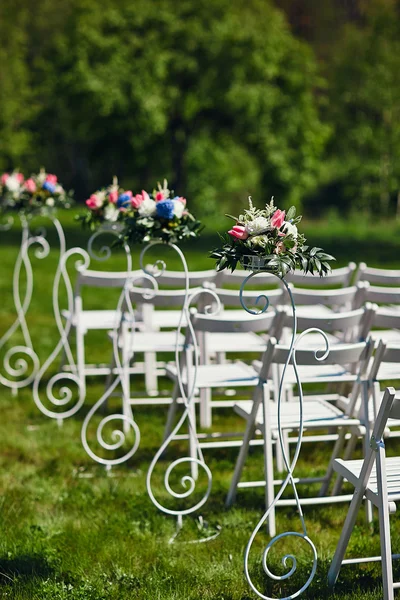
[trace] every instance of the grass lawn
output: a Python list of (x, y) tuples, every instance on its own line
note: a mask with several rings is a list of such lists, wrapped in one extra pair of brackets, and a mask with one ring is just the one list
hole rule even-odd
[[(150, 461), (161, 444), (166, 407), (137, 407), (135, 415), (142, 437), (139, 449), (129, 463), (116, 468), (109, 474), (86, 454), (80, 440), (80, 430), (85, 414), (104, 392), (103, 378), (90, 378), (84, 408), (61, 428), (40, 413), (34, 404), (30, 389), (23, 389), (16, 398), (3, 386), (0, 391), (0, 598), (24, 600), (145, 600), (246, 600), (254, 597), (243, 576), (243, 553), (248, 540), (264, 509), (263, 488), (240, 491), (234, 509), (224, 509), (224, 503), (238, 449), (205, 450), (205, 458), (213, 474), (212, 492), (208, 502), (200, 511), (212, 530), (219, 524), (222, 532), (217, 539), (206, 544), (188, 545), (184, 541), (200, 535), (193, 517), (184, 520), (184, 528), (175, 544), (167, 544), (175, 530), (174, 518), (163, 514), (153, 505), (146, 492), (145, 479)], [(328, 595), (326, 577), (346, 513), (347, 505), (304, 507), (309, 537), (316, 543), (319, 559), (316, 577), (303, 598), (380, 599), (382, 594), (379, 564), (343, 568), (334, 594)], [(395, 222), (378, 224), (360, 222), (347, 224), (334, 219), (330, 222), (305, 223), (305, 232), (314, 245), (320, 245), (338, 257), (338, 265), (363, 260), (369, 264), (400, 268), (398, 226)], [(35, 286), (28, 320), (33, 342), (41, 360), (46, 359), (58, 340), (51, 306), (51, 289), (58, 254), (54, 248), (46, 259), (32, 258)], [(282, 573), (281, 557), (288, 551), (294, 551), (298, 560), (298, 571), (294, 581), (281, 583), (268, 581), (261, 575), (260, 556), (269, 538), (260, 533), (251, 556), (252, 574), (267, 595), (280, 596), (294, 592), (308, 578), (310, 554), (305, 544), (283, 542), (271, 553), (271, 571)], [(16, 228), (0, 235), (0, 336), (14, 320), (11, 286), (13, 267), (18, 250), (20, 231)], [(331, 446), (304, 444), (296, 473), (310, 476), (323, 473)], [(357, 528), (351, 539), (349, 552), (353, 557), (379, 552), (379, 535), (366, 530), (363, 512), (360, 512)], [(163, 488), (163, 473), (172, 459), (185, 455), (185, 443), (181, 442), (173, 445), (159, 463), (154, 479), (154, 489), (160, 502), (176, 508)], [(206, 251), (219, 243), (217, 236), (209, 233), (196, 246), (185, 248), (192, 269), (213, 267)], [(87, 359), (109, 361), (110, 345), (105, 333), (88, 336)], [(279, 508), (277, 514), (277, 532), (300, 531), (301, 525), (295, 510)], [(230, 409), (221, 409), (214, 414), (215, 430), (244, 427)], [(68, 246), (86, 243), (88, 236), (75, 225), (70, 215), (63, 216)], [(116, 293), (100, 294), (92, 289), (83, 300), (93, 308), (116, 305)], [(252, 451), (243, 478), (262, 477), (262, 452), (257, 448)], [(392, 517), (393, 549), (400, 548), (400, 519), (396, 514)], [(112, 264), (116, 270), (124, 268), (124, 255), (119, 253)], [(111, 413), (120, 409), (120, 398), (114, 397), (107, 408)], [(135, 393), (143, 394), (141, 377), (131, 382)], [(389, 448), (391, 454), (399, 454), (399, 443), (391, 440)], [(179, 268), (178, 260), (167, 257), (168, 267)], [(315, 489), (301, 487), (300, 495), (312, 495)], [(200, 477), (198, 499), (206, 482)], [(227, 222), (221, 221), (215, 225), (222, 231)], [(12, 340), (14, 344), (22, 342), (19, 333)], [(182, 491), (176, 478), (174, 489)], [(168, 381), (161, 384), (168, 391)], [(49, 230), (50, 242), (55, 235)]]

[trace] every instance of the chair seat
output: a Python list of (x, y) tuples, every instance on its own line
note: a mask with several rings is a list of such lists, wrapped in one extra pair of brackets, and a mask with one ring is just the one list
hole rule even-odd
[(296, 306), (296, 314), (299, 316), (315, 316), (322, 317), (331, 315), (334, 311), (325, 305), (321, 304), (317, 304), (315, 305), (304, 305)]
[[(80, 313), (81, 325), (85, 330), (100, 329), (113, 329), (119, 322), (122, 314), (118, 311), (112, 310), (85, 310)], [(61, 313), (66, 320), (71, 320), (71, 312), (67, 310), (62, 310)], [(135, 322), (131, 314), (125, 312), (125, 318), (130, 322)], [(77, 324), (76, 315), (72, 315), (72, 324), (75, 328)]]
[[(385, 461), (386, 465), (386, 470), (388, 493), (389, 501), (396, 501), (400, 500), (400, 457), (386, 457)], [(334, 470), (355, 486), (357, 486), (364, 460), (349, 460), (335, 459), (333, 463)], [(366, 495), (375, 505), (378, 505), (377, 495), (378, 493), (376, 467), (376, 463), (372, 469), (367, 488)]]
[(217, 332), (215, 333), (206, 333), (206, 342), (207, 352), (214, 353), (247, 352), (257, 352), (261, 353), (265, 350), (267, 342), (260, 336), (252, 332), (231, 333)]
[(400, 364), (395, 363), (383, 362), (379, 367), (377, 376), (377, 380), (381, 381), (388, 380), (396, 380), (400, 379)]
[[(185, 339), (181, 333), (177, 337), (177, 333), (173, 331), (149, 332), (143, 332), (135, 331), (127, 336), (127, 342), (130, 348), (130, 351), (135, 353), (152, 352), (175, 352), (177, 342), (180, 351), (183, 347)], [(120, 334), (118, 341), (118, 347), (122, 349), (123, 339)], [(114, 332), (109, 332), (110, 337), (114, 338)]]
[[(350, 382), (356, 381), (357, 377), (355, 374), (351, 373), (344, 367), (338, 364), (330, 365), (301, 365), (296, 367), (302, 384), (307, 383), (319, 382), (328, 383), (333, 381)], [(294, 370), (293, 365), (288, 365), (285, 374), (285, 383), (295, 385), (297, 381)], [(261, 361), (254, 361), (253, 364), (258, 373), (261, 368)]]
[[(332, 403), (322, 400), (317, 399), (309, 400), (305, 399), (303, 402), (303, 419), (304, 427), (309, 428), (317, 428), (329, 426), (346, 426), (359, 425), (359, 420), (344, 415), (341, 410), (335, 407)], [(283, 428), (299, 428), (299, 403), (295, 401), (281, 403), (281, 423)], [(253, 401), (238, 401), (234, 407), (235, 411), (247, 420), (251, 413), (253, 405)], [(269, 403), (269, 410), (270, 425), (272, 430), (278, 429), (278, 405), (275, 403)], [(260, 405), (256, 417), (256, 424), (260, 426), (263, 424), (263, 409)]]
[(392, 329), (388, 330), (371, 330), (370, 335), (374, 341), (379, 342), (377, 341), (381, 340), (386, 344), (400, 344), (400, 330), (396, 329)]
[[(202, 365), (198, 367), (196, 381), (196, 388), (229, 387), (246, 387), (255, 386), (258, 382), (258, 375), (252, 367), (242, 362), (238, 362), (219, 365)], [(175, 381), (177, 378), (176, 364), (169, 364), (166, 369), (167, 375)], [(187, 383), (187, 373), (185, 368), (182, 374), (182, 381), (185, 386)]]
[[(151, 318), (151, 323), (154, 329), (170, 328), (173, 329), (178, 327), (181, 316), (181, 310), (157, 310), (152, 311)], [(253, 316), (242, 309), (233, 309), (231, 310), (223, 310), (219, 315), (225, 318), (228, 316), (234, 320), (242, 320), (247, 317), (250, 318)], [(187, 326), (187, 321), (184, 315), (182, 322), (183, 327)]]

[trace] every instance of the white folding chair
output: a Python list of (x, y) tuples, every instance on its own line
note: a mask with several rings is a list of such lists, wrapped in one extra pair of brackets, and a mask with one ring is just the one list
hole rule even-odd
[(356, 273), (355, 280), (356, 282), (361, 281), (367, 281), (372, 284), (376, 284), (379, 286), (400, 286), (400, 270), (398, 269), (393, 270), (391, 269), (375, 268), (369, 267), (363, 262), (359, 264), (359, 267)]
[[(335, 459), (334, 464), (334, 469), (355, 487), (354, 493), (343, 528), (328, 574), (328, 584), (332, 588), (337, 580), (338, 575), (342, 565), (378, 561), (382, 562), (382, 575), (384, 600), (394, 600), (394, 589), (400, 588), (400, 583), (393, 583), (393, 574), (392, 561), (393, 557), (400, 558), (400, 555), (392, 556), (390, 526), (390, 514), (396, 510), (396, 504), (400, 499), (400, 456), (386, 458), (385, 444), (383, 438), (386, 425), (389, 418), (400, 419), (400, 399), (395, 398), (395, 389), (387, 387), (375, 423), (370, 441), (370, 446), (363, 460), (347, 460)], [(357, 514), (364, 498), (378, 508), (381, 553), (379, 557), (344, 559), (350, 538), (356, 522)]]
[[(265, 488), (266, 507), (271, 506), (274, 496), (274, 486), (283, 482), (274, 478), (273, 453), (273, 445), (278, 436), (278, 402), (272, 402), (270, 397), (272, 389), (271, 372), (274, 364), (282, 365), (286, 363), (290, 347), (278, 345), (274, 339), (270, 339), (264, 356), (260, 373), (260, 381), (263, 385), (259, 385), (251, 401), (239, 401), (234, 408), (246, 421), (246, 429), (226, 501), (227, 506), (231, 505), (235, 499), (238, 488), (260, 486)], [(299, 349), (296, 353), (296, 363), (306, 369), (312, 369), (309, 375), (300, 375), (301, 383), (337, 383), (350, 382), (354, 384), (350, 399), (345, 399), (350, 405), (347, 411), (342, 410), (336, 405), (341, 398), (341, 393), (307, 395), (303, 401), (303, 420), (304, 430), (314, 431), (320, 429), (360, 428), (361, 423), (359, 419), (352, 416), (352, 409), (358, 397), (360, 383), (364, 377), (374, 344), (370, 341), (350, 344), (339, 344), (332, 347), (327, 357), (322, 362), (315, 356), (315, 349)], [(264, 458), (265, 480), (241, 483), (240, 479), (247, 455), (250, 441), (258, 427), (263, 432), (264, 442)], [(299, 407), (297, 401), (282, 402), (280, 406), (282, 431), (299, 431)], [(268, 526), (271, 536), (275, 535), (275, 508), (270, 513)], [(324, 482), (327, 476), (301, 479), (298, 483)], [(296, 500), (287, 499), (278, 501), (277, 506), (294, 504)], [(302, 500), (303, 504), (323, 502), (321, 498)], [(319, 436), (312, 436), (313, 441), (324, 439)], [(352, 365), (357, 365), (359, 369), (355, 373)], [(336, 499), (336, 501), (343, 501), (345, 497)], [(288, 447), (285, 451), (289, 456)], [(338, 449), (336, 444), (334, 452)], [(329, 501), (334, 501), (330, 496)]]
[[(112, 330), (116, 322), (120, 321), (121, 315), (117, 313), (115, 309), (109, 310), (92, 310), (84, 308), (82, 295), (85, 288), (123, 288), (127, 280), (128, 276), (138, 278), (142, 273), (141, 271), (125, 272), (109, 272), (90, 270), (79, 270), (74, 290), (73, 303), (72, 311), (68, 310), (63, 310), (62, 315), (70, 325), (70, 336), (75, 330), (78, 374), (84, 385), (86, 376), (101, 375), (110, 375), (110, 365), (102, 365), (86, 364), (85, 359), (85, 337), (89, 331), (98, 330)], [(137, 325), (140, 321), (140, 316), (135, 319)], [(130, 315), (126, 313), (125, 318), (129, 321)], [(61, 362), (61, 368), (67, 368), (63, 366), (64, 356)]]
[(348, 287), (328, 290), (322, 289), (305, 289), (292, 286), (291, 291), (298, 315), (311, 316), (325, 315), (343, 310), (347, 311), (353, 309), (360, 308), (367, 299), (366, 294), (367, 283), (361, 283)]
[(313, 288), (319, 288), (323, 287), (326, 288), (332, 286), (339, 286), (346, 287), (350, 286), (354, 274), (356, 270), (356, 265), (354, 262), (350, 262), (346, 267), (336, 268), (326, 275), (322, 277), (317, 277), (310, 273), (305, 274), (302, 272), (297, 270), (292, 273), (288, 273), (286, 277), (287, 281), (297, 286), (310, 286)]
[[(191, 319), (192, 325), (199, 344), (200, 356), (209, 356), (207, 345), (214, 336), (229, 335), (230, 339), (224, 349), (241, 351), (240, 340), (243, 334), (248, 340), (248, 334), (273, 332), (279, 335), (282, 314), (279, 310), (275, 312), (268, 312), (248, 318), (243, 311), (242, 319), (238, 320), (236, 315), (231, 316), (229, 311), (225, 311), (220, 315), (209, 316), (193, 312)], [(237, 360), (233, 362), (220, 364), (200, 364), (197, 369), (196, 382), (196, 388), (200, 401), (200, 423), (202, 427), (212, 427), (212, 407), (232, 407), (232, 401), (212, 401), (211, 396), (211, 391), (216, 388), (233, 389), (240, 387), (251, 387), (257, 384), (258, 376), (253, 367), (241, 361)], [(179, 391), (177, 384), (178, 375), (175, 363), (167, 366), (167, 374), (175, 384), (173, 402), (170, 406), (165, 435), (169, 433), (176, 413)], [(193, 358), (193, 349), (186, 360), (182, 375), (183, 386), (187, 387), (187, 382), (192, 380)], [(190, 345), (191, 340), (189, 332), (187, 332), (187, 344)], [(266, 342), (264, 339), (262, 345), (265, 349)]]
[[(168, 307), (181, 316), (187, 293), (185, 289), (163, 290), (156, 291), (132, 285), (129, 289), (130, 301), (133, 307), (139, 307), (142, 312), (143, 322), (143, 330), (139, 332), (132, 321), (122, 319), (118, 339), (118, 345), (121, 350), (123, 364), (128, 366), (131, 361), (135, 365), (138, 355), (144, 355), (144, 367), (145, 385), (148, 396), (158, 396), (158, 376), (165, 374), (166, 361), (157, 361), (157, 353), (174, 354), (176, 349), (182, 350), (185, 338), (183, 334), (176, 331), (179, 321), (174, 330), (153, 330), (153, 317), (156, 310), (147, 311), (148, 306), (152, 309)], [(130, 368), (124, 368), (124, 377), (126, 382), (125, 389), (130, 390)], [(127, 402), (131, 404), (138, 404), (142, 402), (131, 398)], [(189, 294), (193, 294), (202, 288), (189, 289)], [(161, 402), (156, 400), (151, 403), (156, 404)], [(160, 403), (165, 404), (165, 399)]]
[(387, 344), (400, 344), (400, 312), (389, 307), (377, 307), (373, 318), (371, 336), (377, 341), (381, 340)]

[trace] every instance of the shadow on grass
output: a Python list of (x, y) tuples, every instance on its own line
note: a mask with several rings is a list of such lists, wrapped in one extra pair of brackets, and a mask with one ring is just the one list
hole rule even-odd
[(54, 574), (54, 570), (49, 566), (45, 558), (38, 556), (23, 555), (10, 559), (11, 558), (0, 557), (0, 585), (10, 585), (18, 579), (22, 579), (26, 580), (39, 578), (44, 580), (47, 579)]

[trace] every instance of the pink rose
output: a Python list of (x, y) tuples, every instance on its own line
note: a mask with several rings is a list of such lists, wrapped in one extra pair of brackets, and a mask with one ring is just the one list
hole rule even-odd
[(111, 191), (109, 194), (109, 201), (114, 204), (117, 202), (118, 198), (118, 192), (116, 189), (115, 191)]
[(278, 229), (283, 225), (285, 218), (285, 211), (280, 211), (282, 210), (277, 209), (274, 213), (271, 219), (271, 226)]
[(246, 230), (244, 226), (237, 225), (232, 228), (232, 229), (228, 231), (228, 234), (235, 238), (243, 240), (247, 239), (249, 235)]
[(57, 182), (57, 176), (53, 174), (48, 174), (46, 177), (46, 181), (48, 181), (50, 183), (55, 185)]
[(32, 193), (34, 193), (36, 190), (36, 185), (35, 181), (31, 178), (30, 178), (25, 181), (24, 186), (27, 192)]
[(21, 184), (24, 182), (24, 176), (23, 174), (18, 172), (19, 173), (15, 173), (15, 176), (18, 182)]
[(0, 179), (2, 185), (5, 185), (9, 177), (9, 174), (8, 173), (4, 173), (1, 177), (1, 181)]
[(138, 195), (133, 196), (131, 202), (133, 208), (137, 209), (143, 203), (144, 199), (142, 195), (140, 194), (136, 194)]
[(156, 202), (157, 202), (161, 201), (165, 199), (164, 197), (164, 193), (162, 191), (158, 191), (155, 196), (155, 198)]
[(90, 210), (95, 210), (101, 207), (103, 203), (102, 199), (97, 196), (96, 194), (92, 194), (88, 200), (86, 200), (86, 204)]

